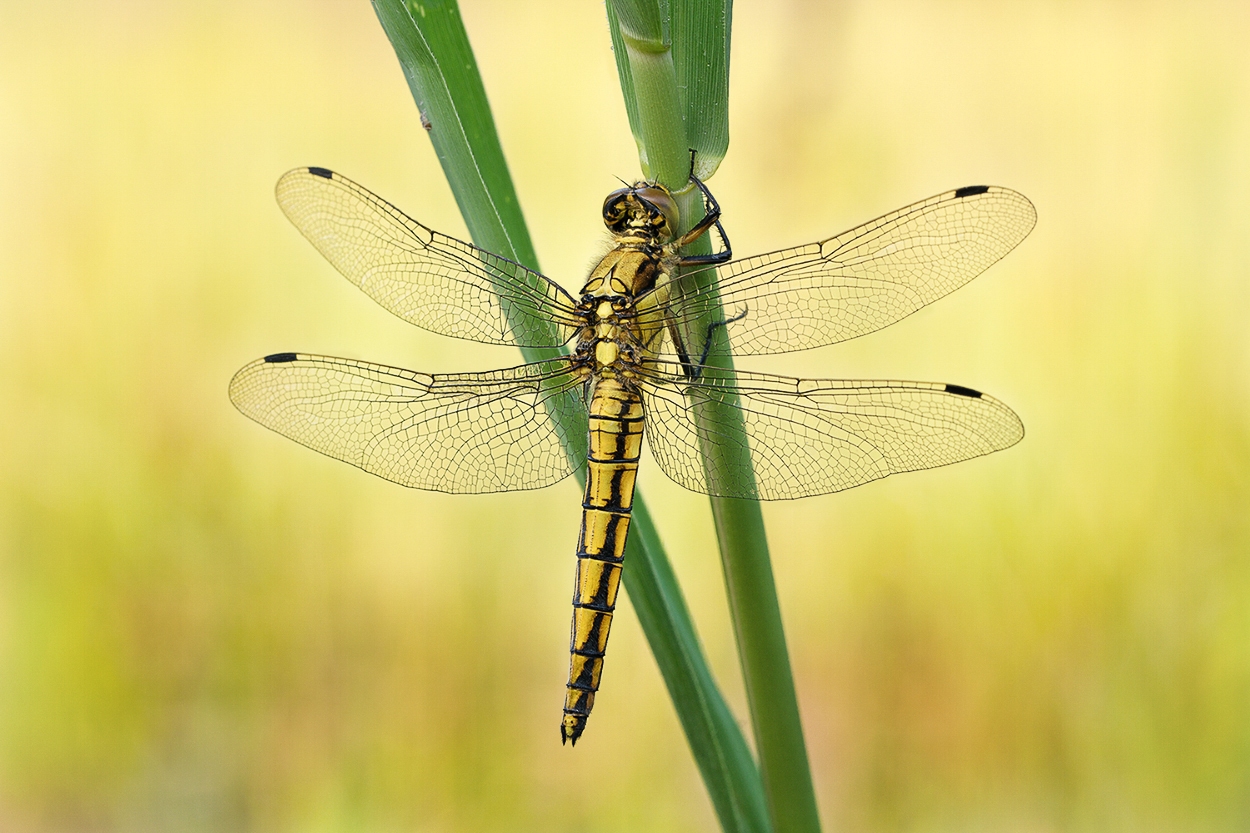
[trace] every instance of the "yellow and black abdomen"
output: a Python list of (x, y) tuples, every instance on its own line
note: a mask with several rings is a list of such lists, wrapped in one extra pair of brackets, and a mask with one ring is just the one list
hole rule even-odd
[(590, 405), (589, 458), (573, 603), (570, 668), (562, 726), (562, 739), (574, 743), (583, 731), (599, 684), (612, 616), (619, 587), (643, 431), (643, 410), (638, 392), (609, 375), (596, 381)]

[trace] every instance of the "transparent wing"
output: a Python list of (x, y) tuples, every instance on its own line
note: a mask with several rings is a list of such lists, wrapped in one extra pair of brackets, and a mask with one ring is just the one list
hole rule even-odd
[(528, 346), (557, 346), (569, 341), (577, 325), (573, 300), (563, 289), (544, 276), (498, 256), (425, 227), (380, 198), (345, 177), (322, 168), (301, 168), (286, 173), (276, 184), (276, 198), (285, 215), (341, 273), (389, 311), (412, 324), (437, 333), (482, 342)]
[[(1006, 448), (1023, 438), (1023, 427), (1018, 417), (999, 400), (961, 386), (925, 382), (809, 380), (705, 368), (702, 378), (693, 382), (681, 376), (681, 365), (660, 363), (642, 378), (647, 442), (660, 467), (674, 482), (694, 491), (722, 496), (768, 500), (798, 498), (835, 492), (896, 473), (942, 466)], [(702, 456), (725, 446), (746, 444), (753, 470), (706, 471)]]
[(267, 357), (243, 367), (230, 382), (230, 399), (242, 413), (269, 428), (315, 450), (405, 486), (452, 493), (479, 493), (539, 488), (559, 481), (573, 471), (565, 447), (585, 448), (585, 436), (565, 437), (550, 413), (580, 408), (580, 425), (588, 425), (584, 406), (576, 388), (582, 383), (565, 360), (559, 359), (484, 373), (436, 375), (339, 358), (285, 352)]
[(967, 283), (1011, 250), (1026, 237), (1035, 224), (1036, 212), (1027, 198), (1012, 190), (990, 186), (974, 186), (945, 192), (879, 218), (828, 240), (731, 262), (718, 268), (718, 281), (699, 288), (689, 274), (668, 289), (640, 299), (637, 308), (640, 315), (660, 310), (675, 322), (702, 320), (725, 321), (732, 351), (739, 355), (772, 354), (819, 347), (860, 336), (890, 325)]

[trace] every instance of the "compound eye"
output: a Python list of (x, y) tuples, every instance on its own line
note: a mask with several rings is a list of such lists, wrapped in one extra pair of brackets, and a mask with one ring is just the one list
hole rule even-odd
[(649, 186), (639, 187), (633, 189), (638, 198), (655, 210), (650, 219), (651, 224), (659, 233), (670, 234), (677, 227), (678, 211), (676, 204), (669, 192), (661, 186)]
[(626, 199), (630, 193), (630, 189), (620, 189), (608, 195), (603, 206), (603, 219), (608, 228), (612, 230), (618, 230), (623, 224), (627, 217)]

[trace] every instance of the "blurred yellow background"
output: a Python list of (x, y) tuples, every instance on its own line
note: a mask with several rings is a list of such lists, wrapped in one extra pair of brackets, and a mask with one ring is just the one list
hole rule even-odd
[[(229, 376), (248, 360), (283, 349), (325, 352), (430, 371), (482, 370), (519, 363), (518, 353), (430, 336), (388, 315), (336, 274), (279, 214), (271, 187), (285, 169), (312, 163), (344, 172), (438, 230), (465, 233), (395, 59), (367, 2), (92, 3), (0, 5), (0, 644), (0, 829), (7, 831), (220, 831), (715, 830), (715, 820), (636, 620), (624, 601), (595, 714), (576, 750), (558, 744), (579, 497), (573, 480), (543, 491), (467, 498), (408, 491), (301, 448), (240, 417), (225, 398)], [(1224, 831), (1250, 826), (1250, 51), (1250, 6), (1233, 3), (774, 2), (735, 8), (730, 153), (712, 184), (739, 255), (816, 240), (943, 189), (981, 182), (1016, 187), (1036, 203), (1040, 224), (1026, 243), (970, 286), (890, 330), (834, 348), (740, 366), (817, 376), (922, 379), (973, 385), (1008, 402), (1026, 422), (1025, 442), (993, 457), (765, 509), (821, 808), (828, 830)], [(573, 290), (603, 245), (602, 196), (638, 173), (600, 3), (465, 2), (464, 15), (544, 270)], [(706, 499), (681, 491), (650, 465), (641, 476), (722, 686), (746, 719)]]

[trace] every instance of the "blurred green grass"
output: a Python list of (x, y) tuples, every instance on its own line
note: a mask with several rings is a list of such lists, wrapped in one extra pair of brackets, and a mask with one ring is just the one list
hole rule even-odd
[[(0, 151), (9, 165), (0, 193), (0, 781), (0, 829), (19, 831), (118, 830), (713, 829), (712, 816), (645, 646), (629, 613), (620, 617), (593, 729), (571, 754), (556, 742), (578, 505), (573, 484), (517, 495), (459, 498), (404, 491), (264, 433), (230, 408), (224, 386), (235, 368), (266, 352), (302, 348), (439, 371), (508, 366), (517, 354), (425, 335), (383, 313), (333, 272), (281, 217), (270, 195), (278, 174), (301, 163), (339, 168), (437, 229), (464, 232), (388, 46), (367, 4), (219, 2), (181, 8), (139, 1), (64, 10), (12, 4), (0, 8)], [(1250, 779), (1250, 519), (1250, 237), (1250, 62), (1242, 42), (1250, 14), (1234, 4), (794, 4), (737, 8), (730, 156), (712, 184), (740, 255), (816, 239), (947, 187), (984, 182), (1017, 187), (1038, 205), (1040, 224), (1026, 244), (966, 290), (888, 331), (827, 350), (751, 363), (754, 368), (821, 376), (937, 379), (982, 387), (1018, 409), (1030, 434), (1017, 449), (957, 467), (900, 477), (840, 495), (765, 507), (822, 811), (829, 829), (1243, 830)], [(544, 270), (574, 289), (601, 244), (601, 196), (637, 171), (599, 7), (558, 4), (566, 29), (517, 4), (465, 2), (464, 12)], [(745, 717), (706, 506), (648, 466), (642, 478), (720, 678)], [(587, 770), (613, 773), (588, 801)]]

